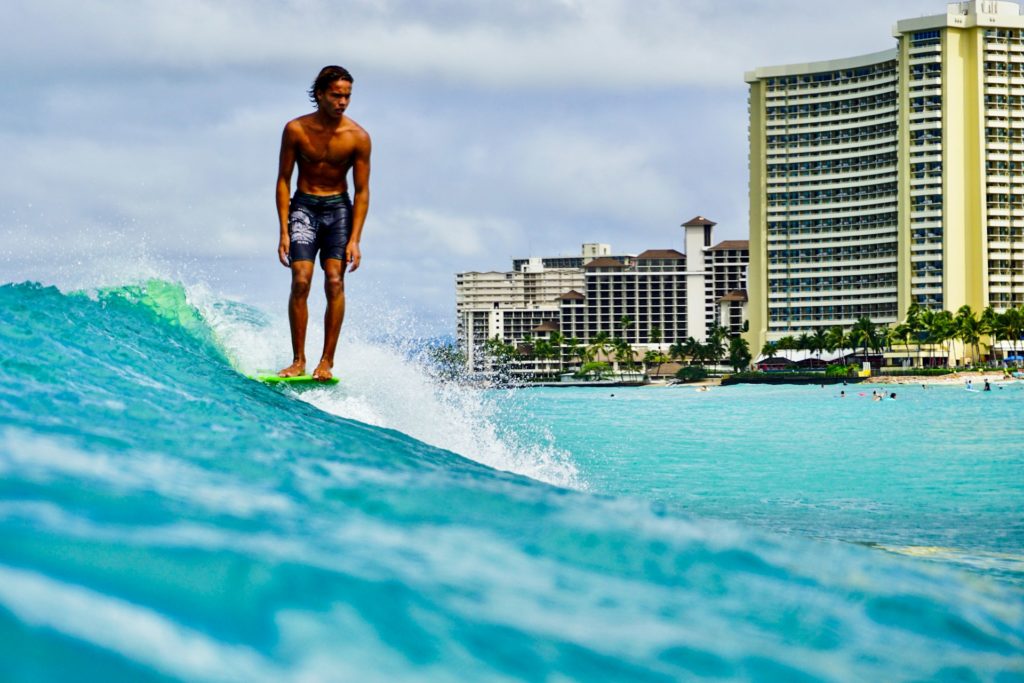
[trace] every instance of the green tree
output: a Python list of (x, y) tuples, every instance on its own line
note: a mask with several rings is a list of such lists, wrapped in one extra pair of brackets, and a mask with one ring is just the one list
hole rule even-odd
[(635, 322), (633, 318), (628, 315), (622, 315), (619, 320), (619, 326), (621, 329), (623, 334), (623, 338), (628, 338), (630, 329), (634, 327)]
[(602, 361), (590, 361), (583, 364), (580, 369), (573, 375), (578, 378), (601, 379), (607, 379), (611, 374), (611, 369), (609, 363)]
[(743, 337), (737, 336), (732, 338), (729, 343), (729, 362), (734, 371), (738, 372), (747, 369), (750, 365), (752, 358), (748, 343)]
[(571, 363), (575, 358), (579, 360), (580, 364), (586, 362), (586, 347), (582, 345), (580, 339), (572, 337), (565, 340), (565, 353)]
[(659, 344), (662, 340), (663, 334), (661, 328), (656, 325), (651, 327), (648, 336), (650, 343), (655, 345)]
[(620, 368), (624, 368), (628, 370), (632, 370), (636, 368), (633, 349), (629, 342), (624, 339), (616, 337), (612, 341), (612, 346), (616, 360), (619, 364)]
[(718, 364), (726, 354), (728, 347), (726, 341), (728, 338), (728, 332), (722, 327), (717, 324), (713, 326), (708, 335), (708, 340), (704, 346), (704, 355), (707, 361), (712, 364)]
[(955, 365), (955, 360), (952, 345), (952, 340), (956, 333), (956, 327), (954, 315), (946, 310), (934, 311), (929, 310), (921, 316), (927, 325), (928, 342), (933, 345), (943, 345), (946, 349), (948, 365)]
[(680, 363), (683, 363), (686, 357), (686, 350), (685, 345), (681, 342), (675, 342), (669, 346), (669, 354), (670, 359), (675, 360)]
[(810, 346), (809, 350), (813, 351), (818, 359), (820, 360), (822, 351), (828, 348), (828, 337), (827, 332), (821, 327), (815, 329), (814, 333), (810, 337)]
[(867, 316), (862, 316), (853, 325), (850, 332), (850, 343), (855, 347), (862, 348), (863, 358), (867, 358), (869, 349), (880, 349), (877, 327)]
[(647, 366), (655, 366), (656, 370), (655, 374), (660, 374), (661, 366), (670, 360), (667, 355), (654, 349), (646, 351), (643, 361)]
[(924, 314), (927, 309), (923, 308), (920, 304), (915, 301), (910, 304), (905, 319), (905, 323), (908, 327), (910, 336), (915, 342), (917, 353), (917, 366), (921, 366), (921, 349), (922, 341), (926, 338), (927, 334), (926, 326), (924, 322)]
[(780, 351), (787, 351), (798, 350), (799, 345), (795, 337), (787, 335), (778, 340), (777, 345), (777, 349)]
[(597, 360), (600, 355), (608, 356), (611, 345), (611, 339), (609, 334), (602, 330), (594, 335), (588, 348), (588, 357), (592, 360)]
[(695, 362), (699, 365), (702, 364), (703, 354), (704, 356), (702, 345), (698, 340), (691, 336), (684, 343), (685, 356), (688, 357), (691, 363)]
[(992, 360), (996, 360), (997, 350), (999, 346), (1002, 329), (999, 323), (999, 315), (993, 307), (990, 305), (983, 310), (979, 320), (982, 334), (987, 335), (991, 341), (990, 348)]
[(963, 354), (966, 363), (967, 349), (969, 345), (972, 350), (972, 362), (977, 363), (980, 359), (980, 353), (979, 344), (982, 332), (981, 322), (969, 305), (964, 305), (959, 308), (955, 317), (955, 336), (962, 342)]
[(462, 376), (467, 366), (467, 356), (455, 342), (447, 342), (429, 349), (427, 354), (435, 373), (442, 379), (452, 381)]
[[(849, 347), (849, 343), (847, 334), (842, 326), (837, 325), (830, 327), (826, 334), (827, 340), (827, 345), (826, 349), (831, 353), (842, 352)], [(843, 365), (846, 365), (845, 354), (843, 354)]]

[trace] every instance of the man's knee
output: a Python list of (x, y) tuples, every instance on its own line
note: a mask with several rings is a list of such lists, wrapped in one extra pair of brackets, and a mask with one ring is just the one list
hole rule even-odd
[(294, 276), (292, 280), (291, 289), (291, 296), (294, 298), (306, 298), (310, 292), (311, 278), (299, 276)]
[(329, 274), (325, 274), (325, 292), (330, 297), (339, 296), (344, 293), (344, 280), (341, 274)]

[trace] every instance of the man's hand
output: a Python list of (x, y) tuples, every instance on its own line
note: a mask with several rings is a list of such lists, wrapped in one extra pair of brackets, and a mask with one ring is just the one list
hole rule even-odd
[(350, 241), (346, 248), (346, 262), (350, 264), (349, 268), (349, 272), (352, 272), (358, 269), (361, 259), (361, 253), (358, 243)]
[(290, 252), (290, 238), (287, 234), (281, 236), (278, 249), (278, 253), (279, 259), (283, 266), (290, 267), (289, 250)]

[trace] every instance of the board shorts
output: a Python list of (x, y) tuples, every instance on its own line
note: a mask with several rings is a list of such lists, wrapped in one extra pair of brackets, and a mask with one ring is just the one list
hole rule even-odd
[(291, 200), (289, 210), (288, 232), (290, 241), (289, 256), (290, 262), (303, 261), (315, 261), (319, 251), (321, 267), (327, 259), (337, 259), (345, 262), (345, 252), (352, 230), (352, 203), (347, 193), (325, 196), (312, 195), (296, 192)]

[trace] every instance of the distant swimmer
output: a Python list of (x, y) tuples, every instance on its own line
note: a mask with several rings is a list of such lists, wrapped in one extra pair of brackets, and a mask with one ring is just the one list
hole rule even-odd
[(845, 390), (841, 390), (839, 397), (841, 398), (845, 398), (846, 397)]
[(894, 392), (890, 394), (889, 399), (891, 400), (895, 400), (896, 398), (896, 393)]
[[(371, 141), (366, 131), (346, 115), (352, 93), (353, 77), (345, 68), (329, 65), (322, 69), (307, 94), (316, 105), (316, 112), (295, 118), (285, 126), (282, 138), (276, 196), (280, 228), (278, 255), (283, 266), (291, 268), (291, 290), (288, 309), (294, 362), (277, 373), (283, 377), (299, 376), (306, 372), (305, 339), (308, 320), (307, 300), (317, 255), (324, 273), (327, 304), (324, 319), (324, 342), (322, 355), (313, 373), (313, 378), (322, 381), (331, 380), (335, 353), (345, 312), (344, 279), (346, 263), (351, 273), (359, 267), (361, 260), (359, 244), (368, 209)], [(295, 195), (290, 197), (292, 172), (297, 164), (298, 172)], [(354, 195), (349, 198), (347, 176), (351, 169)]]
[(973, 390), (973, 384), (971, 379), (966, 380), (966, 389), (969, 391)]
[(984, 386), (983, 391), (991, 391), (991, 387), (988, 379), (984, 379)]

